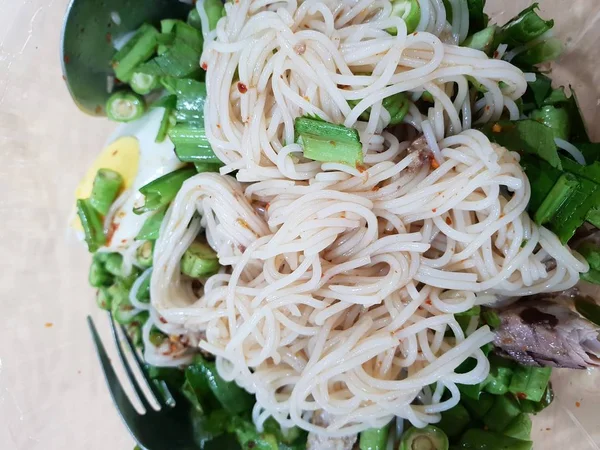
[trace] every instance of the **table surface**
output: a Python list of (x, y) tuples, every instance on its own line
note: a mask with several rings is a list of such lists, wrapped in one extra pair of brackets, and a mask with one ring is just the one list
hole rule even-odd
[[(73, 191), (86, 168), (93, 160), (113, 127), (108, 121), (85, 116), (72, 104), (62, 79), (58, 54), (61, 24), (68, 0), (0, 0), (0, 402), (0, 450), (108, 449), (129, 450), (133, 447), (112, 405), (94, 354), (84, 318), (90, 313), (99, 320), (103, 334), (108, 330), (106, 320), (95, 308), (92, 289), (87, 284), (88, 254), (67, 232), (67, 222), (74, 203)], [(569, 49), (554, 72), (559, 79), (568, 80), (577, 89), (589, 123), (600, 125), (598, 110), (600, 74), (596, 64), (600, 55), (600, 3), (596, 0), (540, 0), (544, 15), (556, 18), (558, 34), (566, 40)], [(582, 371), (568, 377), (558, 372), (555, 382), (559, 387), (559, 400), (533, 423), (537, 449), (599, 449), (600, 435), (597, 418), (600, 381), (594, 374)], [(502, 23), (531, 1), (489, 1), (489, 9)], [(600, 136), (599, 129), (591, 127), (596, 139)]]

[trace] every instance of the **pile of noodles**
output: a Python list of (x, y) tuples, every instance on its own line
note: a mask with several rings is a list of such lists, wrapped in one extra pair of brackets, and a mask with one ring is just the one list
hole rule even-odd
[[(257, 395), (253, 418), (258, 427), (271, 415), (284, 426), (295, 425), (327, 436), (342, 436), (387, 423), (396, 415), (418, 426), (438, 421), (440, 413), (459, 402), (457, 383), (474, 384), (484, 380), (490, 367), (480, 348), (494, 337), (489, 328), (473, 321), (464, 333), (453, 315), (504, 296), (517, 296), (571, 288), (587, 268), (551, 232), (534, 224), (525, 212), (531, 189), (519, 163), (519, 156), (493, 144), (472, 126), (501, 118), (502, 113), (519, 118), (515, 101), (526, 91), (526, 75), (511, 64), (458, 45), (468, 35), (467, 1), (453, 0), (454, 22), (448, 24), (441, 0), (421, 1), (423, 14), (417, 32), (407, 35), (405, 22), (391, 15), (389, 0), (352, 0), (262, 1), (238, 0), (225, 4), (227, 14), (206, 37), (201, 63), (207, 71), (206, 133), (215, 152), (225, 165), (220, 174), (202, 173), (187, 180), (168, 211), (156, 243), (151, 284), (151, 317), (143, 331), (147, 340), (152, 325), (172, 334), (186, 335), (191, 343), (215, 355), (219, 374)], [(294, 118), (307, 114), (359, 130), (365, 163), (358, 167), (307, 160), (294, 140)], [(186, 248), (203, 231), (224, 268), (200, 288), (180, 274), (179, 261)], [(426, 90), (435, 100), (425, 114), (413, 102), (403, 125), (388, 129), (390, 117), (381, 100), (401, 91), (416, 103)], [(147, 346), (148, 362), (163, 365), (185, 363), (188, 353), (167, 357)], [(469, 94), (468, 77), (485, 87), (486, 94), (478, 102)], [(327, 427), (310, 423), (315, 410), (325, 411), (330, 419)], [(474, 369), (457, 374), (457, 367), (469, 357), (476, 358)], [(415, 150), (411, 143), (422, 133), (430, 151)]]

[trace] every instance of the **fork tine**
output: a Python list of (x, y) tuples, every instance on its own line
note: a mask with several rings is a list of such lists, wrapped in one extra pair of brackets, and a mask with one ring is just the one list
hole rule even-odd
[(101, 364), (106, 381), (113, 400), (124, 419), (125, 415), (131, 416), (132, 414), (139, 415), (132, 405), (126, 393), (122, 387), (112, 365), (100, 338), (92, 318), (88, 315), (87, 320), (88, 324), (96, 351)]
[(136, 350), (135, 346), (126, 331), (125, 327), (122, 324), (120, 327), (122, 332), (125, 337), (129, 349), (133, 355), (139, 369), (142, 374), (143, 374), (145, 382), (152, 392), (155, 398), (161, 405), (165, 404), (173, 407), (175, 402), (166, 384), (162, 381), (160, 381), (163, 392), (156, 386), (155, 381), (150, 378), (147, 371), (144, 366), (144, 363)]
[[(148, 401), (137, 380), (126, 357), (121, 340), (117, 332), (113, 315), (109, 312), (111, 330), (118, 352), (126, 373), (131, 383), (138, 398), (147, 412), (151, 412), (153, 409)], [(132, 350), (134, 357), (138, 357), (133, 348)], [(128, 335), (125, 333), (124, 336), (128, 342)]]

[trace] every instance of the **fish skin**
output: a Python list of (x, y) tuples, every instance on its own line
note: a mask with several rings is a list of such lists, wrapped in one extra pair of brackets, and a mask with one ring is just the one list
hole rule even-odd
[(520, 301), (497, 311), (502, 324), (495, 330), (496, 334), (494, 342), (498, 354), (513, 359), (523, 365), (543, 367), (547, 366), (563, 368), (583, 369), (600, 365), (600, 344), (598, 340), (600, 328), (584, 319), (565, 304), (560, 303), (557, 298), (545, 297), (538, 297), (524, 301)]

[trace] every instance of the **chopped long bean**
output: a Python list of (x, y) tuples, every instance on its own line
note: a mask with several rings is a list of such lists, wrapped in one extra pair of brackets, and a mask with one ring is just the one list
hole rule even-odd
[(105, 286), (105, 287), (109, 286), (113, 283), (114, 279), (111, 273), (108, 272), (100, 261), (96, 260), (92, 260), (90, 267), (89, 274), (89, 282), (91, 286), (99, 288)]
[(171, 172), (151, 182), (138, 190), (145, 196), (145, 201), (144, 205), (133, 208), (134, 213), (141, 214), (150, 211), (155, 211), (163, 207), (172, 201), (183, 184), (187, 179), (196, 174), (195, 168), (184, 168)]
[(76, 201), (77, 213), (84, 231), (85, 239), (89, 252), (94, 252), (101, 246), (105, 244), (106, 240), (103, 228), (103, 224), (100, 215), (93, 207), (88, 199), (80, 199)]
[(363, 162), (362, 148), (357, 130), (323, 121), (305, 117), (300, 117), (295, 120), (295, 130), (298, 136), (297, 141), (303, 148), (305, 157), (316, 161), (327, 162), (336, 162), (345, 164), (356, 167)]
[(398, 450), (413, 450), (417, 449), (440, 450), (448, 450), (449, 446), (448, 438), (444, 432), (438, 428), (430, 425), (422, 428), (411, 427), (402, 434)]
[[(414, 32), (419, 24), (421, 17), (421, 9), (418, 0), (396, 0), (392, 2), (392, 8), (391, 17), (401, 17), (406, 24), (407, 30), (409, 34)], [(397, 29), (393, 27), (386, 29), (390, 34), (395, 35), (397, 34)]]
[(210, 30), (214, 30), (218, 22), (221, 18), (225, 16), (225, 12), (224, 3), (220, 0), (204, 0), (203, 4), (207, 17), (208, 17), (209, 27)]
[(155, 89), (160, 85), (159, 78), (155, 75), (136, 72), (132, 76), (130, 82), (129, 81), (130, 86), (135, 93), (142, 95), (147, 95)]
[(91, 205), (102, 215), (105, 216), (109, 211), (110, 207), (116, 198), (123, 185), (123, 177), (117, 172), (110, 169), (103, 168), (98, 170), (94, 180), (90, 200)]
[(163, 220), (166, 214), (167, 206), (165, 205), (147, 218), (135, 239), (138, 240), (154, 240), (158, 239), (160, 228)]
[(143, 24), (136, 32), (134, 36), (127, 42), (123, 48), (116, 53), (112, 61), (113, 68), (118, 79), (124, 82), (129, 82), (133, 74), (136, 67), (150, 58), (156, 52), (158, 32), (153, 26), (147, 24)]
[(108, 118), (114, 121), (121, 122), (129, 122), (140, 118), (146, 112), (146, 107), (144, 99), (139, 95), (129, 91), (117, 91), (108, 98), (106, 105), (106, 110)]
[(217, 273), (220, 267), (217, 255), (208, 244), (200, 242), (193, 242), (190, 246), (184, 253), (181, 259), (181, 270), (184, 274), (193, 278), (198, 278), (207, 277)]
[(382, 450), (386, 449), (387, 445), (389, 429), (389, 424), (385, 426), (380, 428), (371, 428), (361, 432), (360, 435), (359, 446), (360, 450)]
[(153, 258), (153, 254), (154, 242), (149, 240), (143, 243), (136, 251), (136, 261), (140, 267), (144, 268), (148, 268), (152, 266)]

